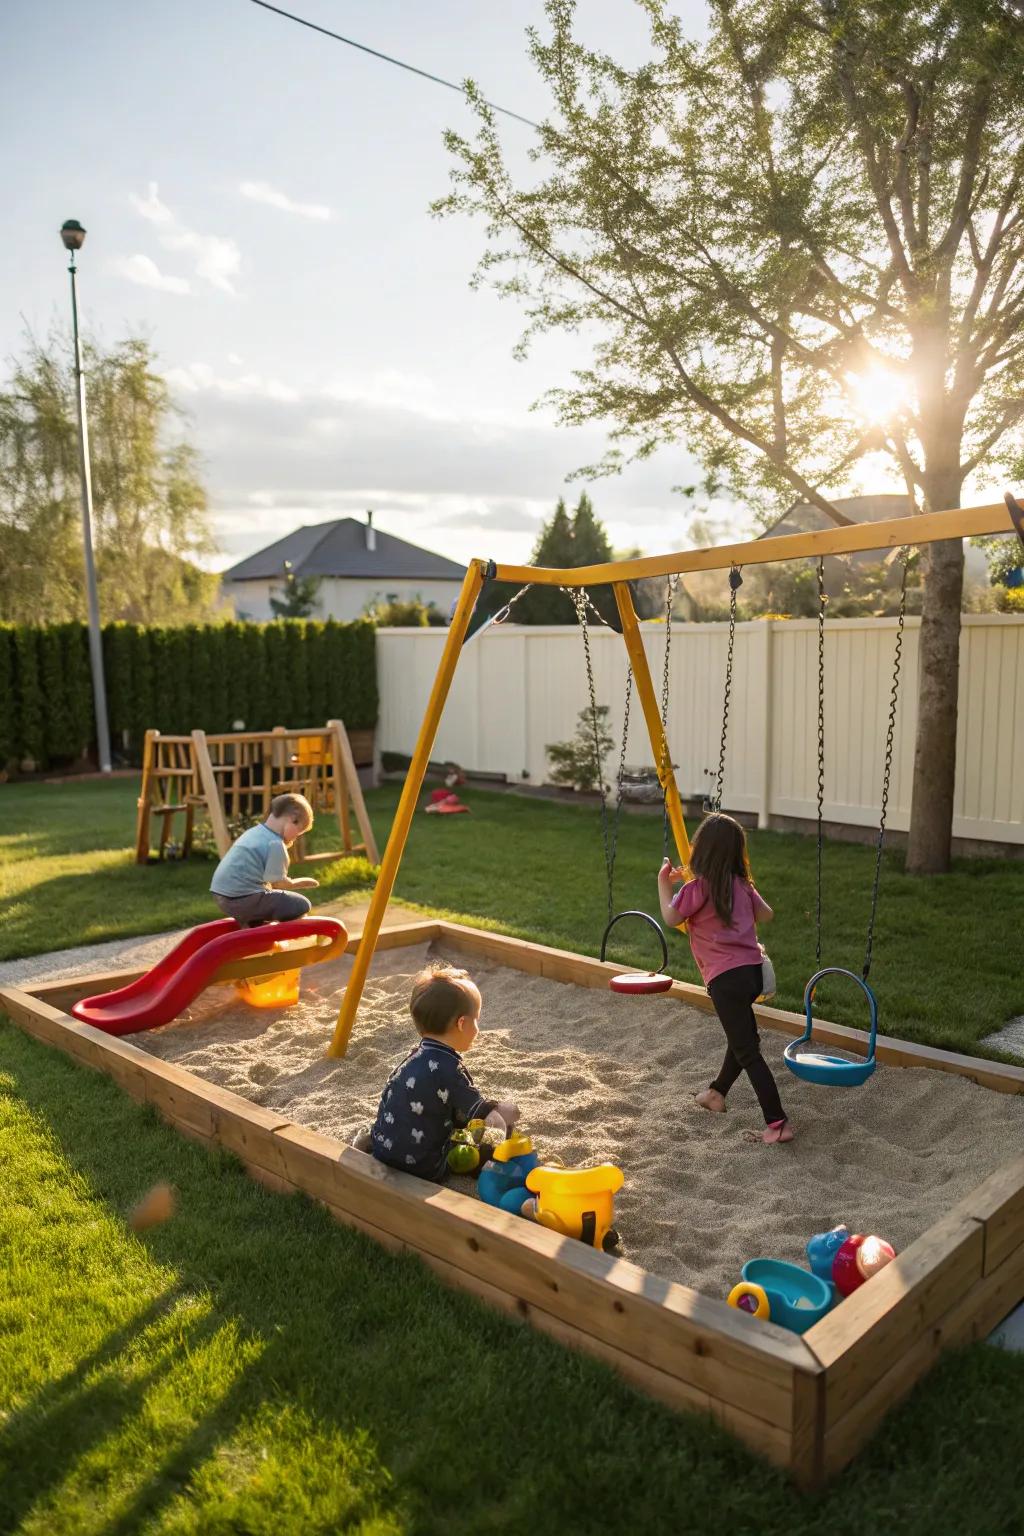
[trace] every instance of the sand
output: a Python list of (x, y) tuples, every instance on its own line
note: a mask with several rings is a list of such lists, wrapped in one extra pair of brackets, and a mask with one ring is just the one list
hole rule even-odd
[[(791, 1145), (768, 1148), (746, 1141), (743, 1132), (761, 1125), (757, 1104), (744, 1078), (731, 1091), (728, 1114), (715, 1117), (694, 1107), (691, 1096), (716, 1073), (725, 1042), (717, 1019), (664, 997), (630, 998), (533, 977), (492, 964), (469, 963), (484, 997), (481, 1036), (466, 1062), (487, 1097), (515, 1099), (542, 1155), (556, 1154), (569, 1166), (613, 1160), (626, 1174), (615, 1212), (626, 1256), (650, 1271), (719, 1297), (727, 1294), (748, 1257), (773, 1256), (801, 1262), (807, 1238), (838, 1223), (886, 1237), (900, 1251), (1001, 1164), (1024, 1152), (1024, 1098), (1001, 1095), (944, 1072), (880, 1067), (861, 1089), (831, 1090), (797, 1082), (782, 1063), (783, 1036), (766, 1031), (762, 1044), (798, 1133)], [(346, 1059), (324, 1058), (350, 960), (305, 971), (301, 1003), (288, 1010), (262, 1012), (241, 1004), (231, 988), (213, 988), (174, 1025), (130, 1037), (134, 1044), (296, 1121), (346, 1141), (373, 1118), (386, 1075), (416, 1042), (407, 1007), (411, 976), (428, 958), (445, 957), (435, 945), (386, 951), (374, 960)], [(452, 1186), (473, 1194), (472, 1180), (458, 1179)]]

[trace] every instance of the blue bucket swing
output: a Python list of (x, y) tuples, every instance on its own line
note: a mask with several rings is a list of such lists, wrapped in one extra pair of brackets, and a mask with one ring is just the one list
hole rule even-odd
[[(803, 1034), (785, 1047), (784, 1057), (787, 1067), (800, 1079), (818, 1085), (838, 1087), (860, 1087), (875, 1071), (878, 1016), (877, 998), (867, 981), (855, 973), (840, 967), (825, 967), (817, 971), (807, 983), (804, 994), (805, 1029)], [(867, 1058), (853, 1059), (831, 1052), (805, 1048), (813, 1043), (813, 1000), (818, 981), (829, 975), (843, 976), (855, 982), (862, 990), (868, 1002), (870, 1013), (870, 1027)]]
[[(904, 551), (900, 600), (886, 738), (881, 806), (865, 958), (861, 975), (842, 967), (821, 965), (822, 869), (824, 777), (824, 619), (826, 603), (823, 556), (818, 562), (818, 719), (817, 873), (816, 948), (818, 968), (807, 983), (804, 992), (805, 1030), (787, 1045), (783, 1056), (787, 1067), (797, 1078), (812, 1084), (835, 1087), (859, 1087), (875, 1072), (878, 1023), (878, 1002), (868, 980), (871, 964), (890, 782), (906, 603), (909, 551)], [(818, 983), (826, 976), (839, 976), (854, 982), (862, 991), (869, 1007), (869, 1027), (866, 1057), (853, 1057), (815, 1047), (813, 1004)]]

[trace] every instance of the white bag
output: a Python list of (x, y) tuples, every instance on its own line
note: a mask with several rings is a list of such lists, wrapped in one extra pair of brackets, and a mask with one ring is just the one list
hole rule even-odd
[(763, 982), (762, 991), (758, 1000), (767, 1000), (773, 997), (776, 991), (776, 979), (773, 964), (763, 945), (760, 945), (762, 960), (762, 972)]

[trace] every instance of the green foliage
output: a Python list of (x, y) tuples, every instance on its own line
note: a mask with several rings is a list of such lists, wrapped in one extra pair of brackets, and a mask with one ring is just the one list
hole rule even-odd
[(608, 727), (609, 706), (599, 705), (596, 710), (597, 720), (596, 743), (594, 715), (589, 708), (580, 711), (574, 736), (568, 741), (546, 745), (546, 752), (551, 763), (551, 779), (553, 783), (582, 791), (588, 791), (607, 787), (604, 780), (604, 761), (615, 744)]
[(40, 653), (41, 631), (24, 625), (17, 625), (14, 630), (15, 672), (15, 715), (17, 727), (14, 756), (39, 764), (45, 761), (46, 743), (44, 704), (41, 694)]
[[(609, 562), (614, 556), (606, 531), (595, 515), (589, 496), (583, 492), (571, 517), (561, 497), (550, 520), (543, 525), (530, 557), (530, 564), (543, 567), (566, 568)], [(513, 622), (534, 625), (575, 623), (573, 605), (557, 587), (534, 586), (517, 600), (512, 616)], [(517, 589), (503, 583), (489, 588), (478, 606), (478, 617), (483, 620), (496, 612), (512, 597)], [(618, 625), (617, 609), (610, 587), (590, 588), (590, 598), (607, 621)]]
[[(352, 730), (374, 727), (378, 709), (374, 626), (365, 620), (353, 623), (285, 621), (263, 625), (237, 624), (157, 628), (121, 623), (105, 626), (103, 644), (109, 719), (115, 751), (137, 761), (147, 728), (180, 735), (198, 727), (213, 733), (231, 729), (240, 720), (248, 730), (320, 724), (336, 715)], [(41, 766), (74, 761), (93, 743), (94, 723), (87, 629), (80, 623), (40, 627), (0, 625), (0, 769), (27, 758)]]
[(447, 617), (435, 603), (425, 603), (419, 598), (404, 600), (395, 599), (390, 601), (372, 600), (364, 611), (365, 617), (377, 627), (442, 627), (447, 625)]
[[(94, 541), (101, 613), (106, 617), (150, 623), (178, 623), (211, 617), (218, 600), (219, 578), (198, 563), (213, 550), (206, 493), (201, 482), (197, 452), (180, 438), (180, 422), (148, 341), (130, 337), (108, 350), (88, 343), (84, 350), (94, 505)], [(0, 615), (15, 622), (52, 623), (68, 616), (85, 618), (80, 527), (80, 482), (74, 363), (66, 338), (56, 333), (44, 345), (30, 336), (0, 401)]]
[(270, 606), (276, 619), (306, 619), (312, 617), (318, 601), (321, 579), (315, 576), (298, 577), (292, 568), (291, 561), (285, 561), (284, 588), (285, 594), (283, 598), (270, 597)]
[(6, 772), (6, 764), (14, 757), (17, 737), (15, 687), (15, 653), (13, 625), (0, 624), (0, 778)]
[(971, 544), (984, 550), (988, 567), (989, 580), (992, 585), (1003, 585), (1009, 575), (1024, 565), (1024, 552), (1017, 534), (1009, 536), (981, 537), (972, 539)]

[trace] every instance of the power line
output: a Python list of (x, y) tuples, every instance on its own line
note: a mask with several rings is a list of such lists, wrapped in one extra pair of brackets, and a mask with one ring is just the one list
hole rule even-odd
[[(455, 91), (465, 98), (464, 87), (353, 40), (269, 3), (265, 0), (250, 0), (256, 5), (316, 32), (435, 83)], [(539, 129), (538, 124), (513, 111), (488, 101), (485, 105), (534, 129)]]

